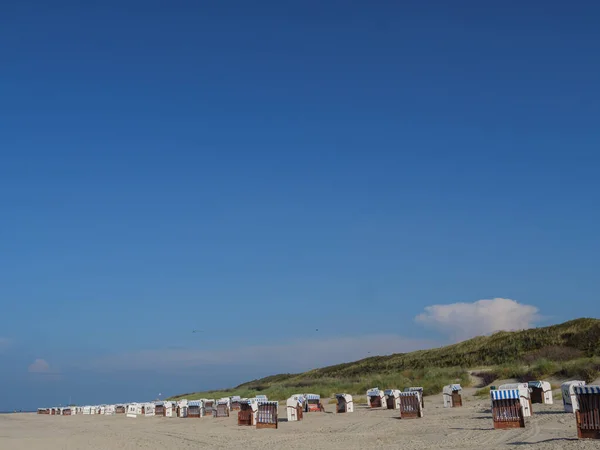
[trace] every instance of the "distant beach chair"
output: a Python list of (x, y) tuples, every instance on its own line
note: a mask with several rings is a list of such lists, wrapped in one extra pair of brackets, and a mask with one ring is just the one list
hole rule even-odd
[(126, 413), (126, 409), (125, 405), (119, 404), (115, 406), (115, 414), (124, 414)]
[(303, 394), (304, 400), (305, 398), (304, 411), (307, 412), (318, 412), (321, 410), (320, 405), (320, 395), (316, 394)]
[(229, 417), (229, 407), (228, 400), (222, 399), (218, 401), (217, 402), (216, 406), (213, 410), (214, 412), (212, 417), (219, 418)]
[(176, 411), (176, 417), (181, 418), (187, 418), (188, 414), (188, 408), (189, 408), (187, 399), (182, 399), (177, 402)]
[(354, 412), (353, 397), (349, 394), (341, 393), (343, 394), (337, 394), (335, 395), (337, 402), (336, 409), (336, 413), (349, 413)]
[(499, 386), (497, 390), (518, 390), (520, 398), (520, 402), (522, 406), (523, 412), (523, 417), (531, 417), (533, 414), (533, 410), (531, 402), (531, 394), (530, 389), (528, 383), (512, 383), (508, 384), (504, 384)]
[(525, 428), (523, 408), (521, 401), (521, 394), (518, 389), (511, 389), (509, 390), (496, 390), (490, 391), (492, 406), (493, 423), (495, 429), (518, 428)]
[(387, 409), (400, 409), (400, 395), (401, 391), (396, 389), (388, 389), (384, 391), (384, 392), (386, 404)]
[(303, 409), (304, 397), (300, 394), (296, 394), (287, 399), (286, 405), (287, 417), (288, 422), (295, 421), (299, 421), (303, 419)]
[[(130, 404), (128, 404), (127, 409), (126, 417), (131, 418), (137, 418), (137, 414), (141, 413), (141, 407), (138, 405), (134, 403)], [(93, 408), (89, 407), (84, 407), (84, 411), (83, 414), (90, 414), (85, 412), (89, 409), (91, 410)]]
[(382, 407), (385, 400), (385, 393), (377, 387), (367, 390), (366, 394), (367, 396), (367, 400), (369, 408), (378, 408)]
[(238, 413), (238, 426), (254, 426), (254, 413), (253, 406), (250, 401), (251, 400), (245, 399), (240, 399), (240, 409)]
[(530, 390), (531, 396), (531, 404), (553, 404), (552, 388), (549, 382), (545, 381), (529, 381), (528, 384)]
[(425, 404), (424, 403), (424, 388), (422, 387), (409, 387), (404, 389), (404, 392), (418, 392), (419, 394), (420, 399), (421, 403), (421, 407), (424, 409)]
[(416, 390), (412, 391), (404, 391), (399, 394), (399, 401), (400, 419), (420, 418), (424, 417), (423, 416), (423, 405), (420, 392)]
[(142, 415), (145, 417), (154, 417), (155, 415), (155, 405), (152, 403), (147, 403), (143, 405), (142, 412), (143, 410)]
[(450, 407), (462, 407), (462, 395), (461, 397), (462, 387), (458, 384), (452, 384), (443, 387), (443, 402), (445, 408)]
[(216, 404), (214, 399), (204, 399), (204, 403), (207, 414), (211, 413)]
[(217, 403), (224, 404), (226, 405), (228, 410), (231, 411), (231, 398), (229, 397), (223, 397), (218, 400)]
[(230, 400), (230, 410), (233, 411), (239, 411), (240, 409), (240, 403), (241, 399), (240, 396), (232, 396)]
[(600, 439), (600, 386), (594, 385), (589, 385), (585, 386), (577, 386), (573, 388), (577, 399), (577, 404), (578, 408), (575, 412), (579, 439)]
[(154, 402), (155, 410), (155, 415), (158, 416), (164, 416), (164, 411), (165, 409), (164, 402), (156, 402), (155, 404)]
[(163, 413), (163, 417), (167, 417), (171, 418), (174, 417), (174, 410), (176, 410), (176, 405), (175, 403), (170, 401), (165, 401), (164, 404)]
[(585, 386), (587, 382), (579, 380), (574, 380), (565, 382), (561, 385), (561, 389), (563, 404), (565, 412), (574, 413), (578, 408), (577, 398), (575, 394), (575, 388), (578, 387)]
[(201, 400), (192, 400), (188, 401), (188, 406), (187, 417), (190, 418), (200, 418), (204, 416), (203, 411), (205, 407), (204, 406), (204, 402)]
[(277, 429), (278, 427), (278, 401), (259, 401), (258, 403), (256, 415), (256, 429), (268, 428)]

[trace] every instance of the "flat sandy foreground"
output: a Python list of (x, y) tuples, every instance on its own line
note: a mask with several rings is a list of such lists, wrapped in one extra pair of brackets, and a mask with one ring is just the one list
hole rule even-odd
[[(123, 415), (113, 416), (48, 416), (32, 414), (0, 414), (0, 450), (116, 449), (196, 449), (200, 447), (219, 449), (239, 448), (248, 449), (361, 449), (375, 448), (404, 449), (474, 449), (483, 450), (500, 448), (565, 449), (600, 449), (600, 441), (578, 440), (574, 415), (563, 412), (562, 400), (552, 405), (534, 405), (534, 417), (526, 419), (526, 429), (504, 430), (493, 430), (488, 401), (464, 398), (465, 407), (444, 410), (441, 396), (425, 397), (425, 416), (421, 419), (397, 419), (397, 412), (392, 410), (370, 410), (363, 406), (357, 406), (354, 413), (332, 414), (334, 405), (326, 405), (327, 413), (308, 413), (302, 422), (280, 422), (278, 430), (237, 426), (237, 413), (222, 419), (207, 417), (199, 419), (185, 419), (154, 417), (127, 418)], [(279, 407), (280, 421), (286, 418), (285, 408)]]

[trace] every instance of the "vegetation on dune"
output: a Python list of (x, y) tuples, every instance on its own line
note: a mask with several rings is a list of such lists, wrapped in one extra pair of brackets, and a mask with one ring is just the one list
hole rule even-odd
[(484, 372), (473, 373), (484, 380), (484, 385), (491, 384), (494, 380), (503, 379), (516, 379), (523, 382), (538, 380), (547, 377), (553, 377), (563, 379), (580, 379), (588, 382), (592, 382), (600, 377), (600, 357), (594, 357), (590, 358), (581, 358), (570, 361), (553, 361), (545, 359), (538, 360), (529, 365), (519, 364), (507, 364), (494, 367)]
[(484, 387), (475, 391), (474, 395), (479, 398), (489, 398), (490, 396), (490, 387)]
[(572, 352), (572, 356), (579, 357), (600, 356), (600, 319), (577, 319), (563, 324), (514, 332), (499, 332), (489, 336), (478, 337), (449, 346), (438, 348), (388, 356), (367, 358), (360, 361), (332, 366), (307, 372), (307, 376), (316, 378), (359, 375), (382, 371), (400, 371), (409, 368), (414, 369), (436, 367), (470, 367), (493, 366), (524, 361), (532, 355), (540, 354), (541, 358), (545, 349), (566, 349), (565, 352)]
[(365, 395), (367, 390), (374, 387), (387, 388), (399, 388), (409, 386), (423, 386), (426, 394), (440, 393), (443, 386), (450, 383), (460, 383), (468, 387), (470, 380), (469, 374), (466, 370), (458, 368), (438, 368), (427, 370), (423, 369), (407, 370), (395, 373), (384, 373), (370, 374), (363, 376), (332, 378), (306, 378), (304, 374), (282, 376), (275, 382), (267, 382), (263, 379), (248, 383), (229, 390), (202, 392), (177, 396), (175, 399), (184, 398), (190, 399), (209, 398), (217, 398), (235, 395), (251, 398), (258, 394), (267, 395), (269, 399), (282, 400), (298, 393), (314, 393), (325, 397), (329, 397), (336, 393), (345, 393)]
[(423, 386), (426, 394), (440, 393), (444, 385), (457, 382), (469, 387), (471, 379), (467, 369), (477, 367), (488, 369), (475, 374), (484, 380), (482, 387), (498, 379), (514, 378), (525, 381), (552, 376), (563, 378), (579, 378), (590, 382), (600, 376), (600, 319), (578, 319), (557, 325), (514, 332), (499, 332), (489, 336), (478, 337), (446, 347), (387, 356), (376, 356), (354, 362), (335, 365), (298, 374), (280, 374), (245, 383), (232, 389), (181, 395), (173, 398), (216, 398), (233, 395), (252, 397), (258, 394), (264, 394), (273, 399), (284, 399), (295, 393), (310, 392), (326, 397), (342, 392), (364, 395), (367, 389), (377, 386), (381, 388), (401, 388), (409, 386)]

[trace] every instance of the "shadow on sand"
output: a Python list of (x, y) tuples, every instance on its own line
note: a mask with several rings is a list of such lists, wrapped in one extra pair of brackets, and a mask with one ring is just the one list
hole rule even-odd
[(534, 411), (534, 415), (557, 415), (564, 414), (565, 416), (570, 413), (567, 413), (563, 411)]
[(535, 442), (520, 442), (522, 441), (508, 443), (508, 445), (513, 445), (517, 446), (526, 445), (532, 445), (545, 443), (556, 442), (564, 442), (577, 441), (580, 439), (574, 438), (550, 438), (552, 439), (548, 439)]

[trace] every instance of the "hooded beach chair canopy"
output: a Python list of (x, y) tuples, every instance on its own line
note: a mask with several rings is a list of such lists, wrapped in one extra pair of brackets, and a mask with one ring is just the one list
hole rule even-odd
[(377, 387), (367, 390), (367, 399), (369, 407), (382, 407), (384, 404), (385, 393)]
[(401, 391), (397, 389), (385, 389), (384, 394), (386, 399), (386, 403), (387, 409), (399, 409), (400, 407), (400, 403), (399, 399)]
[(400, 410), (400, 418), (419, 418), (423, 417), (423, 403), (420, 390), (405, 390), (404, 392), (400, 392), (399, 396)]
[(600, 394), (600, 386), (596, 385), (587, 385), (585, 386), (575, 386), (574, 388), (574, 392), (576, 395), (595, 394)]
[(533, 381), (527, 382), (531, 393), (531, 399), (533, 404), (534, 403), (553, 404), (552, 388), (550, 382), (544, 381), (539, 380), (537, 381)]
[(443, 387), (443, 399), (444, 407), (462, 406), (462, 399), (460, 395), (462, 388), (459, 384), (452, 384)]
[(572, 413), (578, 410), (578, 404), (575, 392), (575, 388), (585, 386), (587, 382), (580, 380), (573, 380), (565, 382), (561, 385), (561, 390), (564, 408), (565, 412), (570, 412)]
[(508, 390), (512, 391), (516, 390), (520, 396), (520, 403), (522, 407), (524, 417), (532, 417), (531, 400), (530, 402), (531, 396), (530, 389), (528, 383), (510, 383), (508, 384), (500, 385), (498, 388), (499, 391), (504, 391)]
[(515, 389), (504, 389), (500, 390), (491, 390), (490, 392), (492, 401), (499, 400), (512, 399), (516, 399), (520, 400), (521, 396), (519, 390)]
[(344, 393), (340, 393), (335, 395), (337, 402), (337, 406), (336, 410), (338, 413), (349, 412), (353, 412), (353, 399), (352, 395)]
[(494, 427), (495, 429), (516, 428), (525, 428), (523, 409), (523, 397), (522, 392), (518, 389), (503, 389), (501, 390), (491, 390), (490, 395), (492, 406), (492, 412)]
[(302, 419), (303, 400), (305, 400), (301, 394), (296, 394), (287, 399), (286, 404), (287, 416), (288, 422), (295, 421)]

